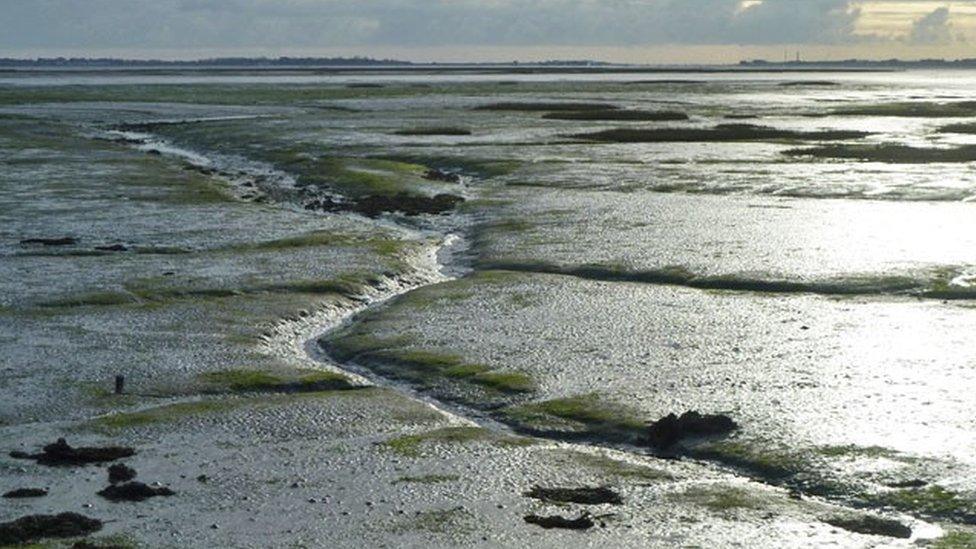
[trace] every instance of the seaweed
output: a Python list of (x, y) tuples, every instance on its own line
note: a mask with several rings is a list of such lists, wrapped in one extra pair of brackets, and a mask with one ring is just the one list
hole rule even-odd
[(869, 136), (868, 132), (845, 130), (825, 130), (811, 131), (785, 130), (749, 124), (721, 124), (711, 128), (661, 128), (651, 129), (621, 128), (571, 135), (566, 137), (598, 142), (621, 143), (710, 142), (761, 141), (768, 140), (810, 140), (829, 141), (859, 139)]
[(689, 116), (685, 113), (670, 111), (611, 110), (602, 111), (598, 110), (590, 110), (588, 111), (577, 111), (551, 112), (544, 115), (543, 119), (554, 120), (585, 121), (681, 121), (688, 120)]
[(605, 111), (617, 109), (615, 105), (604, 103), (557, 102), (502, 102), (500, 103), (494, 103), (478, 106), (474, 110), (491, 111), (541, 112), (550, 111), (568, 111), (572, 112), (589, 111)]
[(431, 127), (427, 128), (416, 128), (399, 130), (393, 133), (402, 136), (468, 136), (472, 135), (472, 131), (464, 128), (442, 127)]
[(857, 160), (873, 162), (908, 164), (915, 163), (966, 163), (976, 161), (976, 145), (967, 145), (951, 148), (925, 148), (894, 144), (882, 144), (880, 145), (831, 145), (818, 147), (794, 149), (787, 150), (783, 153), (790, 156), (801, 156), (825, 159), (836, 159)]

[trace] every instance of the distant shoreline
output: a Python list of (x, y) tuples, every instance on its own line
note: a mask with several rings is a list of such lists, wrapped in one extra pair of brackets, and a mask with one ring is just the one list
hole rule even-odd
[(415, 62), (392, 59), (377, 59), (366, 57), (298, 57), (258, 58), (238, 57), (184, 60), (55, 57), (51, 58), (0, 58), (0, 72), (62, 71), (75, 73), (87, 71), (227, 71), (320, 71), (331, 72), (354, 71), (438, 71), (449, 72), (480, 71), (514, 73), (562, 73), (569, 72), (598, 73), (609, 72), (642, 73), (802, 72), (845, 71), (849, 72), (892, 71), (915, 69), (976, 69), (976, 58), (952, 60), (937, 59), (905, 60), (898, 59), (878, 60), (851, 59), (836, 61), (787, 61), (743, 60), (736, 64), (656, 64), (652, 65), (611, 63), (591, 60), (554, 60), (522, 63), (517, 61), (505, 62), (459, 63)]
[(861, 73), (894, 72), (907, 69), (816, 66), (812, 67), (745, 67), (733, 65), (711, 66), (666, 66), (604, 65), (599, 66), (545, 65), (415, 64), (411, 65), (317, 66), (259, 66), (255, 65), (229, 66), (208, 66), (204, 65), (184, 66), (147, 65), (141, 66), (80, 66), (76, 67), (36, 66), (0, 66), (0, 74), (98, 74), (102, 75), (114, 73), (123, 74), (162, 75), (192, 74), (197, 73), (327, 75), (350, 74), (408, 74), (415, 73), (438, 74), (607, 74), (750, 74), (773, 73), (815, 73), (832, 72)]

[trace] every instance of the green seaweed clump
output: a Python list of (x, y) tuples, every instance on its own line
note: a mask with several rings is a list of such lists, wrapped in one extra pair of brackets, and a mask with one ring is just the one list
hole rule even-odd
[(552, 120), (587, 121), (687, 121), (689, 117), (686, 113), (671, 111), (614, 110), (563, 111), (548, 113), (542, 118)]
[(931, 163), (965, 163), (976, 161), (976, 145), (968, 145), (951, 148), (924, 148), (893, 144), (883, 144), (881, 145), (833, 145), (818, 147), (791, 149), (782, 153), (791, 156), (801, 156), (824, 159), (858, 160), (872, 162), (912, 164)]
[(892, 508), (907, 513), (938, 518), (966, 524), (976, 524), (976, 501), (954, 491), (938, 486), (930, 486), (923, 488), (912, 488), (896, 490), (873, 495), (865, 498), (870, 502), (876, 505)]
[(809, 131), (785, 130), (749, 124), (721, 124), (711, 128), (656, 128), (652, 129), (632, 128), (621, 128), (581, 134), (576, 134), (568, 137), (590, 141), (614, 143), (656, 143), (679, 142), (731, 142), (781, 140), (813, 140), (828, 141), (858, 139), (868, 136), (867, 132), (843, 130), (827, 130)]
[(471, 130), (462, 128), (444, 127), (431, 127), (429, 128), (417, 128), (400, 130), (395, 132), (396, 135), (405, 136), (468, 136), (472, 135)]
[(514, 406), (505, 409), (501, 412), (504, 419), (518, 428), (533, 433), (551, 434), (557, 436), (582, 435), (612, 441), (638, 442), (646, 436), (646, 425), (637, 412), (628, 409), (597, 394), (582, 395)]
[(257, 370), (228, 370), (201, 374), (200, 379), (206, 383), (224, 386), (235, 392), (309, 392), (350, 389), (354, 387), (346, 377), (338, 373), (326, 371), (301, 371), (296, 375), (283, 377)]

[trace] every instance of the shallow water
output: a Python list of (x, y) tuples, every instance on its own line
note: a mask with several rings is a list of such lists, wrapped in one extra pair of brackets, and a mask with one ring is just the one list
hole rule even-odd
[[(284, 357), (263, 356), (270, 327), (296, 322), (305, 338), (316, 334), (308, 313), (337, 295), (359, 311), (385, 282), (410, 278), (397, 288), (420, 288), (360, 314), (324, 340), (325, 351), (379, 383), (494, 426), (530, 429), (512, 407), (595, 394), (600, 404), (647, 421), (691, 409), (728, 413), (741, 423), (736, 456), (689, 446), (711, 474), (734, 474), (803, 491), (798, 478), (818, 478), (810, 492), (834, 502), (891, 511), (879, 498), (896, 482), (918, 480), (954, 491), (960, 508), (974, 509), (976, 406), (968, 395), (976, 382), (971, 337), (976, 319), (976, 172), (972, 163), (869, 162), (783, 154), (821, 143), (802, 136), (729, 142), (593, 143), (574, 135), (616, 128), (707, 128), (737, 122), (800, 132), (858, 129), (871, 135), (834, 142), (842, 147), (864, 144), (948, 148), (974, 143), (972, 136), (939, 132), (939, 127), (976, 118), (965, 106), (947, 116), (908, 116), (902, 102), (930, 107), (970, 100), (974, 74), (917, 73), (508, 75), (504, 74), (0, 74), (0, 319), (6, 391), (18, 383), (39, 387), (0, 404), (0, 419), (12, 426), (94, 415), (88, 385), (124, 367), (145, 373), (144, 388), (174, 396), (192, 393), (182, 382), (218, 368), (283, 368)], [(477, 109), (499, 103), (599, 102), (625, 109), (687, 112), (688, 121), (624, 122), (550, 120), (541, 111)], [(447, 193), (467, 199), (456, 211), (441, 215), (359, 215), (316, 208), (317, 201), (397, 196)], [(415, 261), (451, 236), (460, 240), (439, 257), (444, 273), (419, 279)], [(788, 460), (792, 479), (772, 478), (741, 460), (742, 453)], [(902, 505), (898, 511), (951, 524), (972, 520)], [(397, 135), (417, 128), (460, 128), (471, 135)], [(424, 179), (428, 167), (460, 173), (461, 184)], [(24, 238), (76, 237), (67, 247), (23, 244)], [(880, 105), (891, 109), (882, 114), (836, 114), (835, 109)], [(588, 444), (620, 447), (596, 429)], [(782, 85), (803, 81), (834, 81), (836, 85)], [(512, 379), (529, 384), (513, 391)]]

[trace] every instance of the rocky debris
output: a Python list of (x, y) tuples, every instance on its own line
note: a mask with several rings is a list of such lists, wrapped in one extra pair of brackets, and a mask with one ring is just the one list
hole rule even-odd
[(536, 486), (523, 494), (526, 496), (550, 503), (573, 503), (589, 505), (609, 504), (616, 505), (621, 505), (623, 500), (620, 494), (610, 488), (604, 487), (560, 488), (545, 488)]
[(691, 437), (724, 435), (737, 429), (738, 425), (730, 417), (721, 414), (713, 415), (704, 415), (694, 411), (690, 411), (678, 416), (671, 414), (650, 424), (648, 435), (649, 445), (659, 449), (667, 449), (683, 439)]
[(525, 522), (539, 526), (545, 529), (554, 529), (587, 530), (596, 525), (589, 514), (585, 513), (577, 518), (572, 519), (557, 515), (550, 516), (528, 515), (524, 517)]
[(912, 535), (912, 529), (897, 521), (868, 515), (858, 517), (836, 517), (825, 519), (824, 522), (832, 526), (856, 533), (860, 534), (882, 536), (903, 539), (909, 539)]
[(462, 184), (462, 178), (460, 174), (454, 173), (439, 169), (429, 169), (424, 173), (423, 178), (428, 180), (459, 184)]
[(3, 494), (3, 498), (13, 499), (28, 498), (33, 498), (46, 496), (49, 492), (45, 489), (39, 488), (21, 488), (19, 489), (12, 490)]
[(56, 238), (30, 238), (21, 240), (20, 244), (24, 246), (36, 245), (49, 246), (61, 246), (74, 245), (78, 243), (78, 239), (74, 237), (60, 237)]
[(47, 538), (66, 538), (89, 535), (100, 530), (103, 525), (102, 521), (94, 519), (75, 513), (63, 513), (56, 515), (34, 515), (26, 516), (10, 522), (0, 523), (0, 546), (5, 546), (30, 543)]
[(128, 247), (122, 244), (118, 243), (116, 244), (101, 246), (95, 246), (94, 250), (100, 251), (117, 252), (121, 252), (128, 251)]
[(116, 484), (130, 481), (136, 478), (137, 474), (136, 470), (124, 464), (114, 464), (108, 468), (108, 476), (110, 484)]
[(43, 447), (43, 453), (31, 454), (18, 451), (11, 452), (9, 456), (18, 459), (31, 459), (42, 465), (55, 466), (71, 466), (109, 462), (135, 455), (135, 450), (128, 447), (72, 447), (61, 437), (54, 443)]
[(127, 482), (129, 483), (108, 486), (97, 494), (112, 502), (131, 501), (143, 501), (152, 497), (165, 496), (171, 496), (176, 495), (174, 491), (167, 487), (155, 487), (147, 485), (141, 482)]
[(329, 212), (338, 212), (345, 211), (357, 213), (369, 217), (377, 217), (382, 214), (396, 212), (409, 216), (415, 216), (423, 214), (430, 214), (437, 215), (449, 212), (465, 201), (463, 197), (449, 194), (439, 194), (433, 197), (402, 192), (394, 195), (371, 195), (344, 202), (337, 201), (330, 198), (326, 198), (309, 201), (305, 205), (305, 209)]

